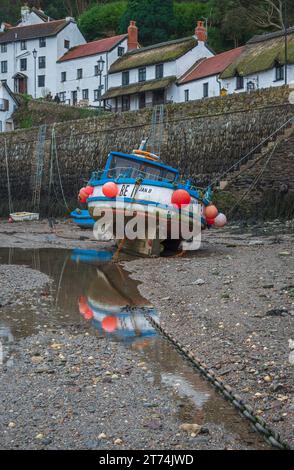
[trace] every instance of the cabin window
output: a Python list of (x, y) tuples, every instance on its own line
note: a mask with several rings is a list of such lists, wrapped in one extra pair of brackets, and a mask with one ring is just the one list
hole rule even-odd
[(118, 55), (119, 57), (123, 56), (124, 52), (125, 52), (125, 48), (121, 46), (119, 46), (118, 49)]
[(21, 59), (20, 60), (20, 70), (22, 71), (26, 71), (27, 69), (27, 59), (25, 58)]
[(239, 75), (237, 75), (236, 78), (236, 90), (239, 90), (244, 88), (244, 77)]
[(141, 67), (140, 69), (139, 67), (138, 76), (138, 81), (141, 82), (147, 81), (146, 80), (146, 67)]
[(82, 79), (83, 77), (83, 69), (79, 68), (81, 69), (77, 69), (77, 79)]
[(173, 182), (176, 177), (176, 173), (170, 171), (166, 169), (156, 165), (149, 164), (143, 161), (132, 160), (130, 159), (117, 156), (113, 156), (110, 167), (107, 174), (108, 178), (137, 178), (150, 179), (160, 181)]
[(184, 92), (185, 102), (188, 102), (189, 100), (189, 89), (186, 89)]
[(39, 38), (39, 47), (42, 48), (42, 47), (46, 47), (46, 38)]
[(38, 87), (45, 87), (45, 75), (39, 75), (38, 78)]
[(40, 56), (39, 58), (38, 56), (38, 61), (39, 69), (43, 69), (46, 68), (46, 57), (44, 56)]
[(66, 72), (64, 71), (65, 72), (61, 72), (61, 82), (65, 82), (66, 80)]
[(155, 70), (155, 75), (156, 79), (159, 79), (163, 78), (164, 74), (164, 65), (162, 64), (157, 64)]
[(26, 50), (27, 48), (26, 41), (24, 40), (20, 42), (20, 49), (22, 50)]
[(275, 81), (285, 80), (284, 79), (284, 66), (279, 64), (277, 64), (275, 68)]
[(8, 62), (6, 61), (1, 61), (1, 73), (7, 73), (8, 69)]
[(122, 86), (126, 86), (129, 85), (129, 71), (126, 71), (122, 73)]
[(7, 43), (3, 43), (2, 45), (1, 43), (1, 53), (6, 53), (7, 51)]
[(127, 96), (122, 96), (122, 111), (129, 111), (130, 109), (130, 96), (126, 95)]
[(209, 86), (208, 82), (204, 83), (203, 84), (203, 98), (205, 98), (209, 96)]

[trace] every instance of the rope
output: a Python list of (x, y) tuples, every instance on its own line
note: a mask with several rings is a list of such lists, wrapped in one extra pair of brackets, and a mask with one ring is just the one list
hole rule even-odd
[(251, 150), (245, 155), (242, 157), (228, 169), (214, 180), (207, 186), (206, 190), (210, 187), (216, 183), (223, 177), (226, 175), (233, 169), (246, 159), (260, 147), (269, 140), (275, 135), (283, 128), (292, 121), (294, 120), (294, 116), (293, 116), (289, 119), (273, 132), (267, 137), (265, 138)]
[(270, 154), (263, 167), (260, 172), (255, 178), (250, 186), (241, 197), (234, 205), (230, 210), (228, 215), (232, 214), (232, 213), (235, 209), (248, 195), (256, 185), (259, 180), (263, 174), (267, 166), (273, 155), (273, 154), (280, 142), (276, 142), (272, 149)]
[(7, 181), (8, 195), (9, 213), (10, 214), (14, 212), (13, 207), (12, 199), (11, 194), (11, 187), (10, 182), (9, 169), (7, 151), (7, 143), (5, 138), (4, 140), (4, 145), (5, 157), (6, 167)]

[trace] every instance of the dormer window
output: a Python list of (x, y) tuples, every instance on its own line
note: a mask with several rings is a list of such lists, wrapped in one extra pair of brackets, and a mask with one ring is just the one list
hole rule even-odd
[(124, 47), (120, 46), (118, 48), (118, 56), (120, 57), (124, 55), (125, 49)]
[(275, 69), (275, 81), (279, 81), (284, 80), (284, 65), (277, 63)]
[(236, 75), (236, 90), (240, 90), (244, 88), (244, 77), (239, 75)]

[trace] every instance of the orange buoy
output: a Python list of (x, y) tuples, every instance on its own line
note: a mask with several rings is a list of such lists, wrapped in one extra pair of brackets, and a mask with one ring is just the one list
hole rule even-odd
[(218, 213), (218, 209), (213, 205), (208, 205), (205, 210), (205, 214), (206, 218), (211, 219), (215, 219), (217, 217)]
[(190, 194), (185, 190), (181, 189), (179, 189), (175, 191), (174, 192), (171, 199), (172, 204), (177, 207), (180, 208), (182, 207), (190, 204), (191, 198)]
[(118, 321), (116, 317), (112, 316), (106, 316), (102, 321), (102, 326), (103, 330), (109, 333), (111, 333), (115, 331), (118, 325)]
[(108, 182), (104, 184), (102, 188), (102, 193), (103, 191), (104, 196), (111, 198), (115, 198), (118, 194), (118, 186), (113, 182)]

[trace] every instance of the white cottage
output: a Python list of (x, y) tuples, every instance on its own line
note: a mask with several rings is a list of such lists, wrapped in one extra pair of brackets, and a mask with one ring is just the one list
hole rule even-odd
[(27, 93), (37, 98), (47, 95), (50, 91), (53, 96), (57, 89), (56, 62), (67, 51), (72, 47), (86, 42), (73, 19), (69, 18), (58, 20), (52, 20), (39, 10), (34, 9), (30, 10), (26, 5), (21, 10), (22, 19), (15, 28), (5, 23), (1, 25), (0, 40), (0, 80), (5, 80), (10, 88), (17, 93)]
[[(159, 104), (179, 101), (177, 81), (191, 66), (196, 61), (202, 58), (214, 56), (206, 43), (206, 31), (203, 22), (199, 21), (194, 36), (167, 42), (129, 51), (110, 66), (109, 72), (108, 90), (102, 97), (106, 104), (114, 111), (122, 111), (135, 110)], [(134, 21), (131, 25), (133, 42), (137, 44), (138, 32)]]
[(17, 99), (10, 89), (5, 81), (0, 83), (0, 132), (12, 131), (14, 128), (13, 122), (12, 115), (17, 108), (19, 104)]
[(61, 102), (73, 105), (80, 105), (97, 107), (101, 105), (101, 96), (108, 88), (108, 72), (110, 67), (116, 60), (127, 52), (128, 48), (128, 35), (124, 34), (91, 42), (72, 48), (57, 61), (57, 76), (58, 84), (57, 89)]
[(220, 74), (241, 54), (244, 49), (244, 46), (215, 55), (215, 56), (209, 58), (198, 60), (178, 81), (178, 102), (184, 102), (211, 97), (220, 96), (222, 93), (222, 86), (220, 78)]
[(294, 81), (294, 27), (287, 29), (287, 42), (288, 48), (287, 61), (285, 55), (285, 36), (283, 31), (274, 32), (256, 36), (247, 42), (241, 54), (224, 71), (221, 75), (222, 86), (226, 89), (229, 94), (258, 89), (280, 86)]

